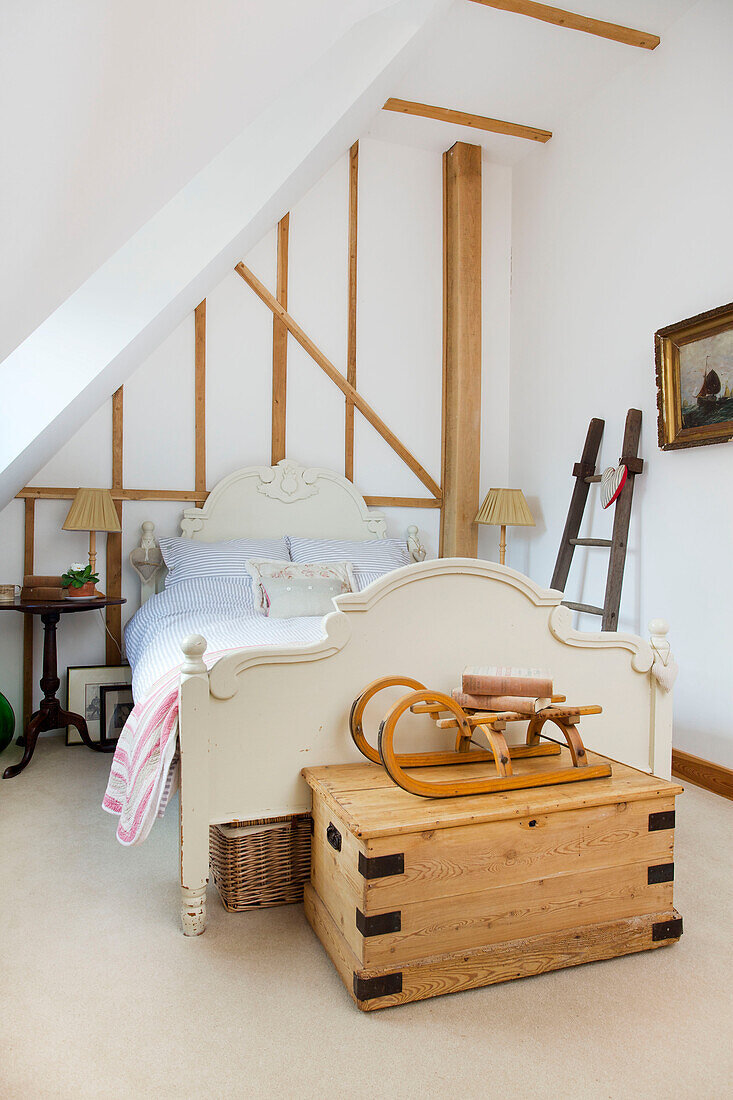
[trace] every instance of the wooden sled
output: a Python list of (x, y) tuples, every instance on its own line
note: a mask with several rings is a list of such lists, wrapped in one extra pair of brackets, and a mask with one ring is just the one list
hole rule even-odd
[[(552, 698), (558, 700), (531, 717), (514, 712), (467, 711), (451, 697), (428, 689), (418, 681), (404, 677), (385, 677), (371, 683), (353, 703), (350, 715), (350, 731), (355, 744), (367, 759), (383, 766), (394, 782), (410, 793), (424, 797), (453, 797), (550, 785), (611, 776), (610, 764), (588, 765), (586, 751), (577, 727), (580, 716), (601, 713), (602, 707), (594, 705), (578, 707), (556, 705), (566, 700), (561, 696)], [(407, 711), (431, 716), (439, 729), (457, 729), (455, 750), (405, 754), (394, 752), (394, 734), (399, 721)], [(560, 754), (561, 746), (554, 742), (540, 742), (543, 727), (549, 720), (563, 732), (574, 766), (549, 772), (513, 775), (512, 759)], [(457, 764), (485, 763), (492, 760), (496, 768), (496, 777), (435, 782), (423, 780), (407, 773), (405, 769)], [(369, 701), (380, 691), (397, 685), (412, 689), (392, 706), (380, 724), (377, 749), (368, 743), (363, 728), (364, 712)], [(528, 721), (526, 742), (522, 745), (508, 746), (504, 736), (506, 722)], [(474, 748), (473, 735), (479, 729), (488, 739), (489, 750)]]

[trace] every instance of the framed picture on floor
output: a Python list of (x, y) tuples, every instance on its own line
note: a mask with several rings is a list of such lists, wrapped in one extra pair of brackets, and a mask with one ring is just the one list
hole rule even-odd
[(729, 441), (733, 436), (733, 302), (659, 330), (655, 336), (659, 447), (665, 450), (694, 447)]
[(132, 687), (128, 684), (100, 685), (100, 743), (104, 745), (112, 744), (117, 741), (122, 730), (133, 707)]
[[(124, 698), (131, 702), (131, 684), (132, 674), (129, 665), (119, 666), (72, 666), (67, 668), (67, 710), (81, 715), (85, 718), (91, 740), (106, 743), (102, 730), (109, 732), (109, 721), (114, 721), (113, 709), (124, 701), (120, 695), (106, 703), (109, 720), (102, 727), (103, 688), (114, 688), (121, 693), (124, 689), (129, 694)], [(77, 730), (68, 726), (66, 740), (67, 745), (83, 744)]]

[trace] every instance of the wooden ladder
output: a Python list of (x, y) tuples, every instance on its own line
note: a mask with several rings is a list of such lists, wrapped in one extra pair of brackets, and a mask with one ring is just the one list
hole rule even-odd
[(605, 420), (593, 418), (590, 422), (581, 459), (573, 468), (573, 475), (576, 479), (551, 583), (553, 589), (564, 591), (576, 546), (606, 547), (610, 550), (608, 573), (603, 607), (566, 601), (562, 603), (573, 610), (602, 617), (602, 631), (617, 631), (635, 476), (643, 470), (643, 460), (638, 457), (642, 415), (641, 410), (631, 409), (627, 413), (620, 464), (626, 465), (628, 473), (623, 489), (616, 501), (612, 539), (579, 538), (578, 536), (591, 483), (601, 482), (601, 475), (596, 473), (596, 461), (605, 424)]

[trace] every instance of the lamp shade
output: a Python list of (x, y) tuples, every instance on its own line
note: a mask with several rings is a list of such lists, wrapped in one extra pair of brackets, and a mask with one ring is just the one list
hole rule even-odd
[(474, 521), (483, 524), (509, 526), (534, 526), (535, 522), (522, 491), (519, 489), (491, 488), (487, 494)]
[(91, 488), (79, 488), (73, 501), (63, 526), (63, 530), (103, 531), (112, 532), (120, 532), (121, 528), (116, 509), (109, 489)]

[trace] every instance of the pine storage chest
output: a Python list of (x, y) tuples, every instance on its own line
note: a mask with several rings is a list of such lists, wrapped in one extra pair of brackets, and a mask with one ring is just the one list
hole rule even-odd
[[(307, 917), (360, 1009), (366, 1011), (675, 943), (682, 933), (682, 920), (673, 908), (674, 799), (682, 787), (612, 761), (613, 776), (559, 786), (444, 799), (426, 799), (408, 794), (393, 783), (382, 768), (368, 763), (304, 769), (313, 797), (311, 882), (304, 887)], [(475, 764), (423, 769), (434, 780), (494, 773), (491, 765)], [(515, 769), (559, 766), (556, 757), (515, 762)], [(589, 752), (589, 763), (605, 761)]]

